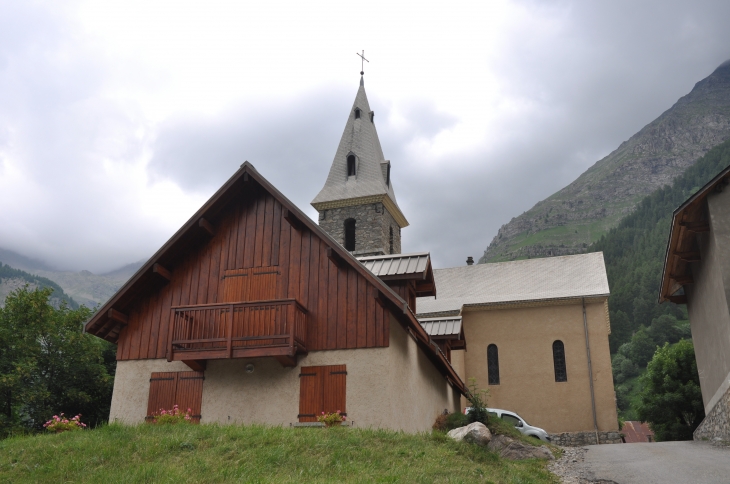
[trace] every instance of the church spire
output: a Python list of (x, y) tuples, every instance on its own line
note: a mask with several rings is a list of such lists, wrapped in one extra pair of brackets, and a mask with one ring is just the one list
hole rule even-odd
[(320, 225), (349, 250), (358, 255), (366, 255), (400, 253), (400, 229), (406, 227), (408, 223), (397, 204), (392, 181), (390, 160), (385, 160), (374, 123), (374, 113), (370, 108), (362, 78), (324, 187), (311, 203), (320, 212)]

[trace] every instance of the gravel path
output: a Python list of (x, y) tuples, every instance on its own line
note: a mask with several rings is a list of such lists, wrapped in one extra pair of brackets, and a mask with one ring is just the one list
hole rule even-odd
[(667, 484), (682, 483), (705, 484), (730, 483), (730, 448), (722, 446), (714, 446), (708, 442), (685, 441), (677, 442), (623, 444), (563, 448), (564, 452), (562, 458), (548, 465), (548, 469), (561, 478), (563, 484)]
[(585, 455), (588, 449), (587, 447), (560, 447), (564, 450), (561, 458), (549, 464), (548, 469), (553, 473), (560, 477), (562, 484), (617, 484), (613, 481), (600, 479), (594, 480), (590, 474), (580, 465), (584, 463)]

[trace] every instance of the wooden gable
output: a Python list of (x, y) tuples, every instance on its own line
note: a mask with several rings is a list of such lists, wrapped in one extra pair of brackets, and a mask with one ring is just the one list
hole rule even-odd
[[(467, 389), (446, 359), (437, 351), (405, 301), (313, 222), (246, 162), (216, 193), (84, 326), (87, 332), (118, 344), (117, 360), (162, 358), (183, 360), (196, 371), (204, 370), (206, 359), (271, 356), (288, 365), (296, 365), (296, 355), (316, 350), (388, 347), (391, 315), (398, 321), (447, 380), (463, 394)], [(187, 360), (171, 353), (189, 351)]]
[(235, 302), (247, 302), (295, 299), (307, 310), (306, 348), (310, 351), (317, 350), (388, 346), (388, 320), (383, 307), (377, 300), (377, 289), (352, 267), (344, 264), (339, 267), (327, 256), (328, 244), (306, 227), (293, 228), (291, 223), (282, 217), (282, 205), (252, 180), (244, 195), (221, 211), (217, 217), (208, 221), (215, 227), (214, 236), (193, 248), (174, 265), (167, 266), (171, 276), (169, 283), (137, 298), (124, 309), (128, 315), (128, 324), (119, 334), (117, 359), (166, 358), (167, 337), (175, 307)]

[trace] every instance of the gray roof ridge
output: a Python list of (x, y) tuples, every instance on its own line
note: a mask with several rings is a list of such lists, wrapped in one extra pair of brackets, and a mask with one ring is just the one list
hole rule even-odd
[(357, 257), (358, 260), (363, 261), (390, 259), (402, 258), (411, 257), (420, 257), (425, 256), (430, 257), (430, 252), (426, 251), (421, 252), (406, 253), (396, 254), (390, 254), (370, 256)]

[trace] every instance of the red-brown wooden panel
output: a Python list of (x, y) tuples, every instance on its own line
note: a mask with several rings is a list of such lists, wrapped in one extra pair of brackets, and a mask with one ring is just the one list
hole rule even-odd
[(323, 411), (326, 413), (331, 413), (339, 411), (344, 414), (347, 414), (346, 405), (346, 375), (347, 377), (346, 365), (332, 365), (323, 367), (324, 392), (323, 399)]
[(348, 268), (339, 269), (338, 274), (337, 283), (338, 287), (337, 314), (336, 318), (337, 322), (337, 343), (336, 348), (347, 348), (347, 299), (348, 291), (347, 286), (348, 280), (347, 276)]
[(201, 414), (202, 398), (202, 393), (204, 377), (204, 372), (188, 371), (190, 372), (178, 372), (177, 391), (176, 389), (175, 402), (181, 411), (185, 412), (189, 409), (194, 422), (199, 423)]
[(345, 319), (346, 325), (346, 348), (356, 348), (357, 344), (357, 301), (358, 297), (357, 282), (358, 276), (354, 269), (348, 269), (347, 274), (347, 286), (346, 315)]
[(331, 365), (327, 366), (320, 366), (302, 367), (300, 375), (300, 401), (298, 418), (300, 422), (315, 422), (317, 416), (323, 412), (328, 413), (339, 411), (346, 415), (346, 365)]
[(150, 383), (150, 389), (149, 393), (147, 415), (150, 416), (158, 413), (162, 410), (168, 410), (172, 409), (175, 403), (175, 397), (177, 385), (177, 372), (156, 372), (151, 374)]
[(367, 306), (366, 308), (367, 300), (367, 293), (368, 283), (363, 277), (357, 277), (357, 291), (358, 289), (357, 298), (357, 321), (356, 325), (357, 337), (356, 347), (361, 348), (366, 347), (367, 343)]
[(323, 367), (316, 367), (302, 367), (299, 377), (300, 381), (300, 394), (299, 413), (298, 418), (300, 422), (317, 422), (317, 415), (323, 411), (323, 384), (322, 386)]
[(327, 287), (328, 291), (326, 296), (327, 300), (327, 338), (326, 349), (333, 349), (337, 348), (337, 322), (339, 301), (338, 300), (338, 269), (336, 265), (329, 260)]
[(148, 418), (154, 414), (158, 414), (163, 410), (170, 411), (176, 404), (183, 413), (190, 409), (195, 422), (199, 422), (202, 402), (202, 388), (204, 377), (203, 372), (187, 371), (189, 372), (156, 372), (151, 374), (147, 414)]
[(264, 222), (262, 227), (263, 231), (262, 259), (261, 266), (270, 266), (271, 264), (272, 241), (273, 237), (273, 206), (274, 200), (272, 196), (267, 195), (265, 199)]

